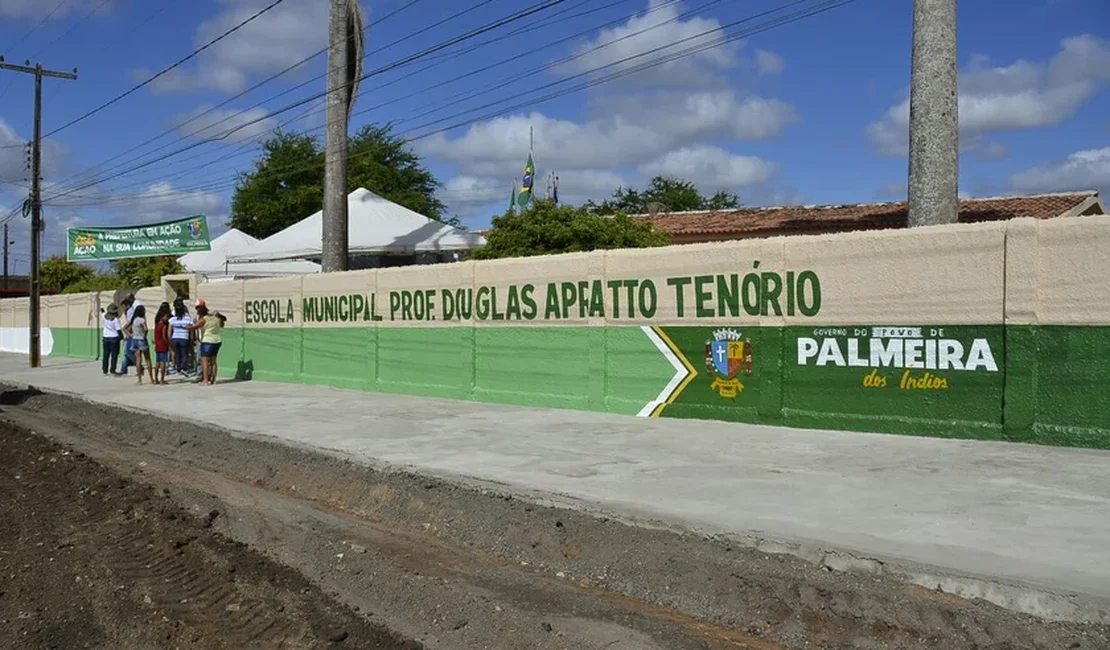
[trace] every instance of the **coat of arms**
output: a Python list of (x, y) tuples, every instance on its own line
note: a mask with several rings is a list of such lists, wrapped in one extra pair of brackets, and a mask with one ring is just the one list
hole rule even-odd
[(710, 388), (719, 393), (721, 397), (732, 399), (745, 388), (739, 379), (738, 375), (750, 376), (752, 372), (752, 348), (750, 339), (744, 338), (740, 332), (732, 329), (721, 329), (713, 332), (713, 340), (707, 341), (705, 347), (705, 358), (707, 373), (714, 378)]
[(191, 236), (194, 239), (198, 238), (202, 233), (202, 224), (200, 220), (193, 220), (188, 223), (188, 229)]

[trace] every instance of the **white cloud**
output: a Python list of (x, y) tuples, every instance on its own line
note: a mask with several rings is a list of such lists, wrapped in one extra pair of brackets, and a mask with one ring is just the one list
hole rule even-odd
[[(27, 156), (25, 146), (29, 138), (22, 137), (7, 122), (0, 118), (0, 182), (13, 183), (20, 183), (31, 177), (27, 165)], [(69, 156), (69, 149), (54, 139), (47, 139), (43, 141), (42, 156), (42, 176), (47, 179), (54, 176), (64, 169)]]
[[(1053, 126), (1074, 115), (1078, 108), (1092, 97), (1100, 86), (1110, 81), (1110, 42), (1088, 35), (1081, 35), (1062, 40), (1060, 51), (1048, 62), (1038, 63), (1019, 60), (1008, 66), (990, 67), (985, 57), (975, 57), (967, 69), (960, 72), (959, 120), (961, 137), (970, 148), (976, 148), (982, 135), (993, 132)], [(879, 152), (888, 155), (906, 155), (908, 144), (909, 100), (905, 100), (889, 109), (880, 120), (867, 126), (867, 133)]]
[(61, 211), (66, 214), (83, 213), (96, 210), (104, 214), (108, 223), (147, 223), (199, 214), (211, 215), (221, 213), (226, 209), (226, 201), (222, 196), (213, 193), (176, 189), (170, 182), (158, 181), (137, 192), (123, 194), (110, 192), (99, 186), (95, 186), (50, 200), (50, 189), (44, 190), (47, 197), (46, 204), (52, 209)]
[(271, 132), (279, 125), (278, 118), (268, 117), (269, 111), (261, 106), (244, 110), (228, 109), (210, 110), (212, 105), (203, 105), (189, 113), (185, 113), (174, 116), (170, 121), (173, 125), (179, 125), (175, 129), (180, 136), (201, 139), (218, 138), (226, 135), (227, 142), (241, 142), (253, 139)]
[(552, 118), (540, 113), (502, 117), (470, 126), (463, 135), (452, 139), (441, 133), (416, 143), (421, 153), (435, 156), (463, 166), (466, 171), (480, 175), (515, 173), (526, 157), (529, 127), (534, 127), (536, 151), (542, 156), (541, 164), (558, 170), (575, 169), (617, 168), (642, 164), (662, 154), (698, 141), (722, 139), (728, 140), (769, 138), (778, 135), (785, 126), (797, 120), (794, 110), (784, 102), (755, 97), (739, 100), (732, 90), (690, 94), (666, 93), (607, 101), (605, 115), (583, 122)]
[(1009, 186), (1015, 191), (1026, 193), (1083, 190), (1095, 190), (1110, 191), (1110, 147), (1079, 151), (1070, 155), (1064, 160), (1038, 166), (1013, 175), (1009, 178)]
[[(244, 90), (254, 75), (269, 75), (285, 69), (326, 46), (329, 3), (316, 0), (287, 0), (238, 30), (233, 36), (221, 41), (197, 57), (195, 65), (188, 69), (178, 68), (154, 81), (149, 87), (153, 93), (167, 93), (212, 90), (234, 93)], [(214, 17), (198, 25), (194, 40), (197, 47), (208, 42), (250, 17), (269, 3), (265, 0), (218, 0), (223, 9)], [(150, 77), (150, 70), (137, 70), (132, 74), (143, 79)]]
[(735, 192), (743, 188), (768, 182), (776, 171), (776, 166), (757, 157), (732, 154), (718, 147), (705, 145), (683, 148), (666, 153), (655, 160), (640, 166), (638, 171), (645, 177), (661, 176), (686, 178), (695, 182), (704, 195), (721, 190)]
[(451, 178), (438, 193), (439, 198), (455, 212), (468, 212), (473, 209), (503, 200), (508, 207), (512, 187), (504, 178), (478, 177), (462, 175)]
[(995, 142), (987, 142), (976, 148), (976, 155), (981, 159), (990, 161), (1003, 159), (1009, 155), (1009, 150), (1005, 145)]
[[(688, 48), (706, 45), (725, 34), (718, 20), (694, 16), (682, 21), (677, 18), (685, 12), (681, 2), (665, 3), (661, 0), (649, 0), (647, 11), (631, 18), (621, 26), (600, 30), (595, 37), (576, 48), (574, 60), (552, 66), (552, 72), (561, 75), (583, 73), (608, 65), (595, 74), (602, 75), (627, 70), (643, 63), (683, 51)], [(658, 85), (696, 85), (715, 82), (715, 72), (732, 67), (736, 64), (737, 46), (722, 46), (709, 49), (634, 74), (636, 83)]]
[(766, 50), (758, 49), (756, 53), (755, 61), (758, 73), (762, 75), (777, 75), (782, 73), (785, 68), (785, 60), (778, 54)]

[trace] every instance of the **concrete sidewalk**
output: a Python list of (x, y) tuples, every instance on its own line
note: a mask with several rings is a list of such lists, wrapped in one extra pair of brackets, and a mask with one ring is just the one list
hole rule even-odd
[(552, 411), (259, 382), (227, 383), (214, 388), (189, 385), (137, 387), (132, 380), (102, 377), (98, 363), (48, 357), (43, 369), (29, 370), (26, 356), (0, 354), (0, 380), (82, 395), (87, 399), (150, 411), (171, 418), (196, 420), (238, 432), (268, 436), (336, 451), (358, 460), (411, 467), (427, 473), (499, 483), (517, 490), (554, 494), (593, 509), (742, 537), (767, 549), (783, 548), (807, 557), (897, 572), (921, 583), (1035, 613), (1110, 619), (1110, 452), (997, 443), (778, 428), (703, 421), (655, 420), (571, 411)]

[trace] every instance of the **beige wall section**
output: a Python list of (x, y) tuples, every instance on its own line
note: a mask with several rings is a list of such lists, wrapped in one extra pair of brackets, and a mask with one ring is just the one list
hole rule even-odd
[[(307, 299), (346, 295), (361, 295), (365, 301), (377, 293), (377, 271), (360, 270), (326, 274), (312, 274), (303, 276), (301, 290), (302, 299)], [(346, 321), (325, 321), (316, 320), (303, 322), (305, 328), (355, 328), (371, 326), (373, 322), (367, 322), (361, 318), (353, 319)], [(375, 312), (382, 316), (384, 311), (382, 304), (374, 304)], [(374, 302), (380, 303), (380, 298), (375, 297)], [(298, 306), (302, 311), (303, 320), (303, 304)], [(363, 314), (367, 313), (364, 305)]]
[[(527, 283), (534, 286), (532, 297), (536, 305), (537, 315), (533, 320), (480, 320), (475, 312), (474, 323), (483, 327), (516, 326), (529, 323), (547, 326), (603, 324), (605, 320), (598, 318), (591, 319), (588, 310), (583, 317), (578, 304), (577, 282), (600, 280), (604, 290), (605, 276), (605, 251), (591, 253), (572, 253), (563, 255), (486, 261), (475, 263), (474, 270), (475, 302), (478, 301), (477, 291), (479, 287), (494, 287), (497, 295), (497, 312), (505, 313), (508, 300), (509, 286), (515, 286), (520, 291)], [(545, 319), (549, 285), (554, 283), (555, 298), (561, 306), (561, 284), (565, 282), (574, 283), (575, 304), (568, 309), (567, 318), (555, 318)]]
[[(69, 312), (69, 302), (72, 296), (64, 295), (41, 296), (41, 311), (42, 313), (41, 326), (55, 328), (66, 328), (70, 327)], [(77, 327), (81, 325), (73, 325)]]
[[(292, 301), (293, 322), (251, 322), (250, 327), (292, 327), (302, 323), (302, 296), (373, 295), (381, 327), (410, 327), (476, 324), (485, 327), (525, 324), (550, 326), (567, 325), (706, 324), (712, 326), (774, 325), (931, 324), (998, 324), (1004, 317), (1013, 324), (1110, 325), (1110, 216), (1093, 216), (1041, 221), (1029, 220), (829, 235), (778, 238), (450, 264), (319, 275), (199, 284), (197, 294), (228, 317), (228, 326), (242, 326), (245, 300), (278, 300), (284, 308)], [(718, 312), (715, 281), (701, 285), (713, 294), (705, 303), (715, 313), (698, 317), (694, 283), (684, 288), (685, 315), (678, 317), (674, 286), (667, 285), (667, 278), (737, 275), (740, 284), (749, 273), (774, 273), (785, 283), (787, 271), (808, 271), (818, 274), (821, 290), (821, 307), (817, 315), (750, 315), (741, 307), (738, 317)], [(530, 321), (476, 319), (443, 321), (443, 289), (477, 295), (482, 287), (494, 287), (498, 313), (507, 312), (509, 286), (533, 285), (538, 316)], [(566, 319), (544, 319), (548, 283), (602, 282), (606, 319), (582, 315), (575, 304)], [(46, 327), (95, 327), (98, 321), (97, 293), (44, 297), (42, 317)], [(621, 316), (615, 317), (609, 280), (647, 280), (656, 286), (656, 313), (653, 319), (628, 318), (627, 290), (620, 290)], [(391, 320), (391, 292), (434, 290), (434, 320)], [(5, 328), (28, 326), (28, 301), (24, 298), (2, 300), (0, 320)], [(152, 311), (167, 297), (161, 286), (136, 292)], [(309, 323), (313, 327), (359, 327), (367, 322)], [(99, 307), (107, 307), (113, 292), (102, 292)], [(778, 301), (785, 311), (785, 295)]]
[(167, 296), (165, 290), (160, 287), (145, 287), (135, 292), (137, 299), (144, 303), (148, 314), (148, 318), (152, 319), (161, 303), (170, 300)]
[(1038, 292), (1034, 322), (1045, 325), (1081, 325), (1104, 326), (1110, 325), (1110, 216), (1090, 216), (1038, 222), (1037, 256)]
[[(775, 316), (772, 309), (767, 316), (747, 314), (741, 304), (735, 317), (728, 308), (721, 309), (718, 276), (723, 276), (722, 282), (731, 290), (732, 276), (736, 275), (737, 294), (742, 287), (744, 277), (750, 273), (775, 272), (785, 280), (783, 243), (781, 239), (754, 239), (723, 243), (693, 244), (646, 250), (611, 250), (606, 257), (606, 279), (612, 281), (651, 280), (658, 298), (654, 318), (648, 319), (638, 312), (635, 318), (629, 318), (627, 288), (622, 287), (619, 292), (620, 317), (614, 317), (611, 290), (607, 287), (607, 322), (612, 325), (650, 324), (703, 324), (711, 326), (768, 325), (781, 325), (785, 316)], [(702, 309), (712, 310), (713, 316), (698, 315), (699, 302)], [(635, 302), (640, 303), (640, 284), (634, 290)], [(650, 291), (644, 290), (643, 300), (649, 299)], [(668, 284), (668, 280), (682, 278), (675, 284)], [(682, 295), (680, 316), (679, 290)]]
[[(300, 327), (303, 321), (302, 314), (302, 276), (288, 276), (276, 278), (253, 279), (242, 282), (243, 292), (241, 304), (244, 311), (242, 316), (248, 327), (267, 328)], [(210, 308), (223, 309), (213, 304), (209, 304)], [(250, 302), (251, 314), (246, 314)], [(230, 316), (227, 325), (231, 326)]]
[[(378, 313), (383, 319), (377, 325), (392, 327), (437, 327), (468, 324), (470, 320), (463, 321), (457, 320), (443, 321), (442, 294), (444, 288), (454, 294), (457, 289), (473, 289), (475, 281), (473, 261), (457, 263), (378, 269), (377, 274), (377, 286), (376, 301)], [(403, 292), (409, 292), (413, 301), (410, 310), (414, 320), (401, 320), (403, 314)], [(424, 318), (415, 320), (427, 297), (426, 291), (431, 291), (432, 308), (423, 312)], [(393, 299), (397, 300), (397, 304), (391, 305)], [(391, 307), (398, 307), (394, 313)], [(416, 296), (416, 291), (424, 295)]]
[(1005, 318), (1007, 323), (1024, 325), (1037, 323), (1040, 308), (1039, 297), (1039, 253), (1040, 221), (1030, 218), (1014, 220), (1008, 223), (1006, 231), (1005, 278)]
[(1001, 324), (1003, 318), (1005, 223), (988, 223), (805, 237), (785, 238), (786, 266), (792, 270), (812, 269), (820, 276), (822, 296), (820, 313), (811, 319), (800, 315), (788, 320), (789, 324), (810, 325), (886, 324), (890, 325), (939, 324)]
[(5, 302), (11, 302), (13, 309), (13, 326), (18, 327), (29, 327), (29, 300), (26, 298), (7, 299)]
[(201, 283), (197, 288), (198, 297), (205, 300), (210, 309), (215, 309), (228, 318), (225, 327), (241, 327), (243, 323), (243, 308), (244, 286), (245, 282), (241, 281), (231, 282)]
[(98, 294), (92, 293), (84, 293), (67, 296), (68, 327), (73, 328), (92, 328), (99, 326), (99, 314), (95, 300)]

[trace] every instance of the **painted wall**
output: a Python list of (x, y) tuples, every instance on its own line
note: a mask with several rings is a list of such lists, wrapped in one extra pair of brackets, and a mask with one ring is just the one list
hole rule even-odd
[[(198, 294), (229, 317), (220, 358), (222, 376), (537, 406), (606, 411), (642, 416), (704, 418), (771, 424), (1110, 448), (1110, 224), (1110, 217), (1085, 217), (744, 241), (232, 282), (201, 284)], [(90, 322), (97, 296), (52, 297), (47, 309), (55, 355), (93, 357), (100, 336)], [(0, 327), (19, 327), (16, 304), (0, 309)]]

